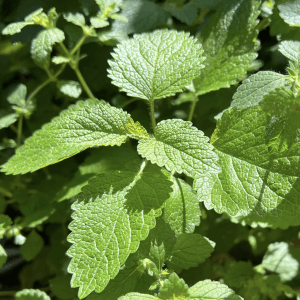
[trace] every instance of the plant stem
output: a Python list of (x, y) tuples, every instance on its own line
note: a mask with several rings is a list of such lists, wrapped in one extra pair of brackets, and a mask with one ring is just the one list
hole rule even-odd
[(87, 37), (85, 34), (78, 42), (72, 50), (71, 53), (69, 53), (72, 57), (82, 45)]
[(150, 99), (150, 114), (152, 125), (154, 136), (155, 136), (156, 120), (155, 121), (154, 110), (154, 100), (152, 99)]
[(94, 95), (93, 94), (88, 86), (81, 73), (78, 67), (79, 66), (77, 66), (73, 68), (80, 82), (86, 93), (91, 99), (95, 99)]
[(70, 52), (69, 51), (66, 47), (63, 42), (60, 42), (59, 44), (63, 51), (67, 56), (68, 58), (70, 56)]
[(17, 146), (20, 146), (21, 145), (22, 131), (23, 119), (23, 115), (21, 114), (19, 118), (18, 124), (18, 128), (17, 141)]
[(134, 98), (132, 99), (127, 101), (123, 104), (120, 106), (118, 107), (122, 109), (133, 102), (134, 102), (140, 98)]
[(189, 113), (188, 120), (188, 121), (192, 121), (193, 116), (195, 109), (198, 98), (198, 97), (196, 94), (193, 100), (193, 102)]

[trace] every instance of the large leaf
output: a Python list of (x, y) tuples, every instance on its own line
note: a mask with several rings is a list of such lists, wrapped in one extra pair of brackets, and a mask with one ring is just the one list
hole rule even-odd
[(23, 289), (15, 294), (15, 299), (18, 300), (50, 300), (51, 298), (44, 292), (37, 289)]
[(290, 60), (296, 63), (296, 64), (299, 68), (300, 62), (300, 42), (298, 41), (282, 41), (279, 46), (278, 50), (285, 56)]
[(190, 37), (189, 33), (172, 30), (158, 30), (151, 33), (147, 33), (136, 35), (132, 38), (118, 45), (113, 54), (114, 60), (109, 61), (110, 66), (109, 77), (113, 80), (112, 83), (119, 87), (123, 91), (127, 92), (128, 96), (136, 97), (148, 100), (159, 99), (171, 96), (178, 92), (200, 74), (200, 70), (203, 66), (202, 47), (195, 38)]
[(75, 211), (72, 216), (74, 220), (70, 225), (71, 233), (68, 240), (73, 244), (67, 253), (72, 259), (68, 269), (73, 275), (71, 283), (72, 287), (79, 287), (79, 297), (82, 298), (88, 295), (93, 291), (100, 292), (105, 288), (109, 281), (117, 275), (121, 266), (126, 260), (129, 254), (137, 251), (140, 241), (146, 238), (150, 229), (155, 226), (155, 218), (161, 214), (161, 207), (168, 198), (171, 191), (171, 183), (166, 176), (159, 172), (153, 172), (153, 168), (143, 170), (144, 162), (138, 173), (126, 171), (112, 171), (108, 173), (99, 175), (90, 181), (79, 196), (80, 201), (74, 203), (72, 207)]
[(197, 37), (202, 44), (205, 52), (206, 59), (204, 63), (205, 67), (198, 78), (194, 80), (195, 91), (199, 95), (235, 84), (241, 80), (250, 67), (252, 62), (257, 56), (256, 50), (259, 44), (256, 40), (258, 32), (255, 28), (258, 22), (257, 18), (259, 14), (260, 0), (233, 0), (218, 9), (214, 15), (209, 20), (200, 31)]
[(211, 146), (208, 142), (208, 138), (204, 136), (203, 132), (192, 126), (192, 123), (178, 119), (174, 119), (170, 120), (166, 120), (159, 123), (156, 128), (156, 138), (143, 139), (139, 141), (138, 150), (139, 154), (157, 165), (166, 167), (171, 172), (175, 171), (179, 173), (184, 173), (188, 176), (193, 177), (201, 176), (208, 172), (214, 172), (218, 173), (220, 169), (217, 163), (218, 159), (217, 155), (213, 151)]
[(299, 197), (300, 193), (299, 142), (287, 150), (276, 154), (270, 153), (266, 142), (266, 132), (270, 118), (259, 106), (240, 111), (235, 109), (225, 112), (218, 122), (217, 127), (212, 137), (212, 144), (216, 149), (219, 156), (222, 173), (218, 174), (210, 174), (195, 181), (195, 186), (199, 194), (199, 200), (204, 202), (207, 209), (213, 209), (218, 213), (225, 212), (231, 216), (235, 216), (239, 220), (251, 224), (258, 222), (274, 227), (286, 228), (291, 225), (300, 225), (300, 204)]
[(18, 149), (16, 153), (7, 163), (2, 166), (2, 172), (9, 174), (23, 174), (28, 172), (32, 172), (48, 165), (56, 163), (93, 146), (107, 146), (120, 145), (125, 142), (130, 134), (127, 129), (127, 124), (132, 125), (133, 122), (128, 113), (97, 100), (88, 100), (86, 101), (80, 101), (75, 105), (70, 106), (67, 110), (63, 111), (60, 116), (55, 118), (49, 123), (43, 126), (41, 130), (36, 131), (33, 136), (26, 140), (24, 145)]
[(286, 23), (290, 25), (291, 26), (300, 26), (300, 2), (299, 0), (296, 0), (292, 1), (283, 1), (285, 2), (280, 4), (279, 3), (278, 8), (280, 12), (280, 15)]
[(5, 35), (13, 35), (17, 33), (21, 32), (21, 29), (28, 25), (32, 25), (35, 23), (31, 22), (14, 22), (16, 23), (12, 23), (7, 26), (2, 30), (2, 34)]
[(255, 74), (250, 76), (250, 77), (243, 81), (242, 85), (238, 88), (236, 93), (233, 95), (233, 99), (231, 107), (235, 107), (241, 109), (258, 105), (265, 95), (266, 95), (271, 91), (277, 88), (286, 84), (288, 77), (284, 75), (275, 72), (269, 71), (262, 71)]
[(61, 30), (57, 28), (52, 28), (50, 29), (46, 29), (40, 32), (37, 37), (33, 40), (31, 48), (31, 52), (33, 60), (41, 67), (44, 68), (44, 67), (48, 67), (50, 63), (50, 54), (52, 50), (52, 48), (55, 43), (59, 43), (61, 42), (65, 39), (64, 32)]
[(242, 300), (244, 299), (237, 295), (236, 296), (234, 291), (226, 286), (226, 285), (220, 283), (220, 282), (208, 280), (204, 280), (199, 282), (193, 286), (189, 289), (190, 296), (189, 296), (188, 300), (192, 299), (211, 300)]

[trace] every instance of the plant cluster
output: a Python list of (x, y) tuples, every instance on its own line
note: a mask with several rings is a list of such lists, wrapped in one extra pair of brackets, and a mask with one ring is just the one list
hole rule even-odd
[(68, 1), (46, 0), (42, 9), (38, 0), (1, 0), (0, 7), (1, 24), (0, 55), (1, 74), (0, 149), (1, 176), (0, 184), (0, 296), (22, 300), (78, 299), (99, 300), (178, 299), (240, 299), (253, 300), (300, 299), (300, 76), (300, 0), (164, 0), (88, 0)]

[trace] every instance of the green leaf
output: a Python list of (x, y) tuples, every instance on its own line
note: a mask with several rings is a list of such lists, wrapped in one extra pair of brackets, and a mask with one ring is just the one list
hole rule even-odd
[(128, 21), (126, 23), (120, 20), (117, 20), (112, 23), (112, 32), (123, 32), (127, 34), (147, 32), (161, 25), (166, 23), (169, 16), (169, 14), (163, 10), (160, 6), (155, 3), (151, 2), (147, 0), (132, 0), (130, 1), (124, 1), (122, 5), (122, 11), (119, 16), (125, 17)]
[(290, 60), (296, 63), (297, 67), (298, 66), (300, 65), (300, 42), (298, 41), (282, 41), (279, 46), (278, 50), (286, 57)]
[(292, 1), (285, 1), (284, 3), (278, 4), (278, 8), (280, 12), (280, 15), (285, 22), (291, 26), (300, 26), (300, 4), (299, 0), (296, 0)]
[(297, 102), (297, 98), (295, 98), (292, 91), (288, 88), (284, 87), (280, 87), (271, 92), (267, 95), (264, 98), (260, 103), (260, 105), (266, 113), (268, 113), (272, 117), (266, 129), (266, 141), (269, 147), (269, 151), (272, 153), (283, 152), (287, 150), (293, 146), (298, 140), (300, 125), (299, 112), (300, 106)]
[(164, 219), (170, 226), (177, 236), (184, 233), (193, 233), (196, 226), (200, 225), (200, 219), (201, 213), (198, 199), (197, 198), (196, 193), (192, 190), (191, 186), (181, 179), (172, 176), (171, 179), (173, 182), (173, 191), (170, 196), (170, 198), (166, 201), (164, 209)]
[(126, 295), (119, 298), (117, 299), (120, 300), (154, 300), (152, 299), (157, 300), (160, 298), (157, 298), (151, 295), (136, 293), (130, 293)]
[(99, 175), (90, 181), (88, 185), (84, 187), (78, 198), (82, 200), (73, 204), (74, 213), (72, 216), (74, 220), (70, 225), (72, 232), (67, 239), (73, 244), (68, 253), (72, 258), (68, 271), (73, 274), (71, 287), (79, 287), (79, 298), (85, 297), (93, 291), (100, 292), (106, 287), (109, 281), (117, 275), (121, 266), (126, 260), (129, 254), (137, 251), (140, 241), (146, 238), (151, 228), (155, 227), (155, 218), (161, 214), (161, 207), (168, 198), (171, 191), (171, 183), (163, 173), (151, 172), (147, 172), (147, 168), (143, 170), (145, 163), (143, 163), (139, 172), (113, 171)]
[(173, 269), (173, 266), (182, 269), (186, 269), (197, 266), (201, 263), (205, 261), (210, 256), (214, 249), (215, 243), (202, 236), (199, 234), (183, 234), (179, 236), (175, 245), (172, 255), (169, 259), (168, 267), (170, 264), (170, 268)]
[(20, 251), (22, 256), (26, 261), (30, 261), (34, 259), (40, 252), (42, 249), (44, 245), (44, 241), (42, 237), (34, 230), (33, 229), (26, 239), (25, 243), (20, 247)]
[(63, 300), (72, 299), (76, 298), (77, 294), (77, 290), (70, 287), (71, 275), (67, 274), (65, 275), (59, 275), (54, 278), (50, 280), (50, 285), (52, 293), (59, 299)]
[(139, 141), (138, 149), (138, 153), (155, 164), (166, 167), (171, 172), (175, 171), (179, 173), (183, 173), (191, 177), (203, 176), (206, 172), (214, 172), (218, 173), (220, 169), (217, 162), (218, 158), (210, 144), (208, 142), (208, 138), (204, 136), (203, 132), (192, 126), (192, 123), (178, 119), (173, 119), (171, 120), (166, 120), (159, 123), (156, 128), (156, 138), (143, 139)]
[(6, 263), (7, 259), (7, 255), (5, 250), (1, 244), (0, 245), (0, 270), (5, 263)]
[(109, 22), (100, 18), (96, 17), (92, 17), (90, 20), (91, 24), (96, 28), (102, 28), (108, 26), (109, 26)]
[(2, 34), (5, 35), (13, 35), (17, 33), (21, 32), (21, 29), (28, 25), (32, 25), (35, 23), (31, 22), (14, 22), (16, 23), (12, 23), (7, 26), (2, 30)]
[(213, 209), (218, 213), (226, 213), (237, 218), (241, 222), (245, 222), (250, 225), (254, 222), (267, 223), (263, 226), (286, 228), (290, 226), (300, 225), (300, 215), (299, 194), (300, 190), (299, 179), (300, 172), (299, 165), (299, 142), (293, 145), (289, 150), (275, 154), (270, 153), (266, 144), (266, 131), (270, 118), (259, 106), (243, 110), (235, 110), (225, 111), (222, 117), (218, 122), (217, 127), (212, 137), (212, 143), (218, 155), (222, 173), (218, 174), (209, 174), (196, 180), (194, 186), (198, 191), (199, 200), (204, 202), (207, 209)]
[(25, 85), (23, 84), (19, 84), (14, 90), (12, 93), (11, 92), (7, 98), (7, 99), (10, 104), (13, 104), (21, 107), (24, 106), (25, 106), (25, 101), (27, 93), (27, 89)]
[(226, 272), (224, 277), (225, 283), (231, 287), (236, 288), (241, 288), (241, 287), (246, 285), (247, 281), (253, 277), (255, 273), (252, 266), (251, 262), (240, 261), (231, 266), (230, 266)]
[(57, 28), (49, 28), (51, 29), (46, 29), (40, 32), (37, 37), (33, 40), (31, 48), (31, 51), (32, 57), (36, 64), (43, 68), (48, 67), (50, 63), (50, 54), (52, 50), (54, 44), (62, 42), (65, 38), (64, 33), (63, 31)]
[(35, 16), (36, 17), (38, 17), (42, 15), (43, 9), (44, 8), (40, 8), (36, 10), (25, 17), (25, 21), (28, 22), (35, 22), (36, 20)]
[(124, 144), (119, 147), (108, 148), (104, 147), (97, 149), (92, 149), (90, 154), (79, 168), (75, 175), (73, 179), (66, 184), (59, 192), (59, 193), (55, 199), (59, 202), (68, 199), (70, 199), (78, 194), (83, 186), (87, 185), (89, 180), (96, 175), (102, 173), (112, 170), (122, 170), (126, 164), (132, 161), (139, 159), (140, 157), (137, 153), (129, 144)]
[(187, 284), (185, 284), (184, 280), (179, 278), (177, 274), (176, 273), (172, 273), (169, 277), (168, 279), (164, 280), (164, 282), (162, 286), (158, 295), (159, 300), (160, 299), (168, 300), (175, 299), (187, 299), (189, 295), (188, 288)]
[(69, 58), (68, 58), (61, 56), (55, 56), (52, 58), (52, 62), (55, 64), (57, 64), (68, 63), (70, 61)]
[(258, 22), (257, 18), (259, 14), (260, 1), (256, 0), (235, 0), (226, 3), (225, 6), (220, 7), (204, 26), (197, 36), (199, 40), (203, 45), (206, 58), (204, 63), (205, 67), (198, 78), (194, 79), (194, 84), (197, 95), (204, 94), (210, 91), (217, 90), (221, 88), (227, 87), (238, 82), (246, 75), (247, 71), (251, 66), (252, 61), (257, 57), (256, 51), (259, 45), (257, 38), (258, 32), (255, 28)]
[(154, 262), (158, 270), (161, 270), (163, 265), (166, 261), (171, 255), (173, 251), (176, 241), (176, 237), (169, 225), (165, 222), (163, 218), (158, 218), (156, 221), (156, 226), (150, 231), (149, 235), (146, 240), (141, 242), (140, 246), (136, 254), (140, 260), (147, 258)]
[(64, 94), (70, 97), (74, 98), (78, 98), (82, 92), (81, 85), (76, 81), (68, 80), (70, 81), (58, 81), (57, 84), (58, 89)]
[(119, 44), (112, 55), (114, 59), (109, 61), (110, 66), (109, 77), (113, 80), (112, 83), (131, 96), (148, 100), (155, 99), (159, 99), (174, 95), (178, 92), (181, 92), (183, 87), (190, 84), (191, 80), (200, 74), (200, 70), (203, 66), (202, 47), (195, 38), (190, 37), (188, 33), (171, 30), (158, 30), (151, 33), (147, 33), (136, 35), (132, 38)]
[(39, 290), (31, 289), (23, 289), (15, 294), (15, 299), (18, 300), (51, 300), (51, 298), (44, 292)]
[(188, 300), (192, 299), (211, 300), (243, 300), (243, 298), (237, 295), (235, 295), (235, 292), (231, 289), (217, 281), (205, 280), (199, 282), (193, 286), (189, 289), (190, 296), (189, 296)]
[(12, 114), (8, 114), (0, 117), (0, 129), (6, 128), (8, 127), (12, 124), (16, 122), (19, 116), (17, 113), (10, 113)]
[(292, 280), (298, 274), (299, 266), (299, 262), (291, 255), (288, 244), (284, 242), (278, 242), (269, 244), (268, 249), (263, 258), (262, 265), (265, 269), (269, 271), (278, 273), (280, 277), (283, 282)]
[(74, 24), (83, 28), (85, 27), (85, 19), (83, 15), (79, 13), (75, 13), (75, 14), (68, 12), (70, 13), (67, 13), (63, 14), (64, 19), (69, 22)]
[(97, 100), (88, 100), (86, 101), (79, 101), (76, 105), (72, 105), (66, 110), (62, 112), (60, 116), (55, 118), (49, 123), (43, 126), (41, 130), (36, 131), (33, 136), (27, 139), (22, 147), (18, 148), (16, 153), (7, 163), (2, 166), (2, 172), (9, 174), (22, 174), (35, 171), (48, 165), (53, 164), (76, 154), (88, 148), (95, 146), (107, 146), (120, 145), (127, 140), (127, 132), (126, 125), (130, 119), (130, 115), (123, 111)]
[(287, 82), (288, 77), (284, 75), (270, 71), (261, 71), (257, 73), (244, 80), (241, 86), (240, 85), (236, 92), (233, 96), (233, 100), (230, 107), (235, 107), (239, 109), (243, 109), (254, 106), (258, 105), (265, 95), (266, 95), (271, 91), (281, 86), (284, 86)]
[(7, 227), (13, 223), (10, 217), (6, 215), (2, 214), (0, 214), (0, 238), (2, 238), (5, 232), (6, 228)]

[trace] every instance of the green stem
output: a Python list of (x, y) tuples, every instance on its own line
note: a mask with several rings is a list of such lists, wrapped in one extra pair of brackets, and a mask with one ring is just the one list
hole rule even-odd
[(67, 56), (68, 58), (70, 56), (70, 52), (69, 51), (61, 41), (59, 44), (63, 51)]
[(155, 121), (154, 108), (154, 100), (152, 99), (150, 99), (150, 114), (152, 125), (154, 136), (155, 136), (156, 120)]
[(192, 105), (189, 113), (188, 120), (188, 121), (192, 121), (192, 120), (194, 113), (196, 105), (198, 98), (198, 97), (196, 94), (195, 97), (194, 97)]
[(23, 115), (21, 114), (19, 118), (18, 125), (17, 143), (17, 146), (20, 146), (21, 144), (22, 133), (23, 119)]
[(94, 99), (95, 99), (94, 95), (93, 94), (88, 86), (81, 73), (78, 67), (78, 66), (74, 67), (73, 68), (80, 82), (86, 93), (89, 97), (89, 98)]
[(127, 101), (123, 104), (120, 106), (118, 107), (122, 109), (133, 102), (136, 102), (134, 101), (139, 100), (139, 98), (134, 98), (132, 99)]
[(86, 39), (87, 37), (85, 34), (78, 42), (72, 50), (70, 54), (72, 57), (82, 45)]

